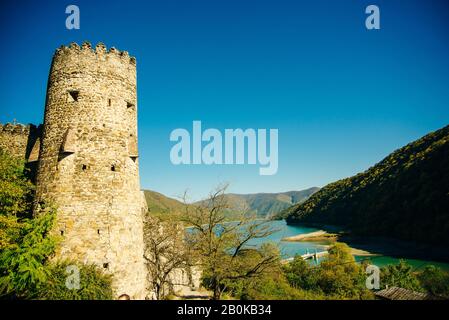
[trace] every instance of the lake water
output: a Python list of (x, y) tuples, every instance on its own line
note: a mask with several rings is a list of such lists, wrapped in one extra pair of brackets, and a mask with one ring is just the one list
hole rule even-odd
[[(281, 220), (282, 221), (273, 221), (269, 222), (273, 229), (277, 230), (276, 232), (265, 238), (256, 240), (251, 243), (254, 245), (259, 245), (265, 242), (269, 241), (277, 244), (280, 249), (282, 257), (286, 259), (299, 254), (300, 255), (304, 254), (308, 251), (311, 253), (325, 250), (326, 246), (330, 244), (329, 242), (290, 242), (282, 241), (283, 238), (312, 232), (320, 230), (315, 228), (304, 227), (296, 225), (287, 225), (285, 221)], [(446, 263), (405, 258), (406, 262), (419, 270), (427, 265), (434, 265), (446, 270), (449, 270), (449, 263)], [(397, 264), (400, 260), (399, 258), (380, 255), (378, 256), (369, 257), (370, 261), (374, 264), (380, 267), (390, 264)], [(355, 256), (356, 260), (359, 261), (368, 257), (363, 257)]]

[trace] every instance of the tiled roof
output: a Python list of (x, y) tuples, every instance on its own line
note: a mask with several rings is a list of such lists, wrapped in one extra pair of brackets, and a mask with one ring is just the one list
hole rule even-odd
[(384, 299), (393, 300), (430, 300), (434, 299), (434, 297), (428, 294), (414, 291), (398, 287), (391, 287), (375, 292), (376, 296)]

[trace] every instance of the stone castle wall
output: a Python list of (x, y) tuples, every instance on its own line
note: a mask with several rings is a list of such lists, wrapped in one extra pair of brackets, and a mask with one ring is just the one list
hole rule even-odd
[(37, 161), (39, 152), (40, 136), (41, 136), (42, 126), (37, 127), (31, 124), (26, 125), (20, 124), (15, 124), (7, 123), (6, 125), (0, 124), (0, 148), (9, 154), (27, 161)]
[(137, 146), (137, 110), (136, 61), (125, 52), (120, 52), (112, 47), (108, 52), (101, 43), (93, 50), (87, 42), (80, 47), (76, 44), (59, 48), (54, 55), (49, 78), (37, 177), (36, 205), (42, 202), (53, 202), (58, 208), (56, 232), (62, 235), (63, 240), (57, 253), (57, 257), (77, 260), (87, 263), (95, 263), (113, 275), (115, 295), (127, 294), (133, 299), (142, 299), (146, 296), (147, 273), (144, 261), (143, 218), (142, 196), (140, 191)]
[(34, 183), (35, 181), (40, 145), (40, 140), (42, 132), (42, 126), (37, 126), (30, 124), (26, 125), (20, 124), (14, 124), (8, 123), (4, 125), (0, 124), (0, 149), (6, 152), (10, 155), (25, 161), (26, 174)]

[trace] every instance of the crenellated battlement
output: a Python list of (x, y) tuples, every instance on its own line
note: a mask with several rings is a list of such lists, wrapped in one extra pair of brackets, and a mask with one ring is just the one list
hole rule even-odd
[(131, 57), (127, 51), (121, 51), (113, 47), (108, 50), (104, 43), (100, 42), (93, 48), (90, 42), (84, 41), (81, 46), (77, 43), (73, 42), (68, 46), (63, 45), (55, 50), (55, 56), (59, 56), (67, 54), (86, 54), (97, 55), (101, 56), (110, 55), (116, 57), (120, 59), (124, 62), (132, 65), (136, 65), (136, 58), (132, 56)]
[[(0, 148), (15, 157), (17, 157), (26, 161), (36, 161), (38, 155), (40, 142), (43, 126), (41, 125), (37, 126), (33, 124), (10, 123), (2, 124), (0, 122)], [(31, 156), (33, 149), (35, 149), (35, 153)]]
[(0, 123), (0, 132), (3, 133), (24, 134), (28, 134), (33, 131), (37, 130), (41, 130), (42, 126), (42, 125), (37, 126), (33, 124), (10, 123), (9, 122), (5, 124)]

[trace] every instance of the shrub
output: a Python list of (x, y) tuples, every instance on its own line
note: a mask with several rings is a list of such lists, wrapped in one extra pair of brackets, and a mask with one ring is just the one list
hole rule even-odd
[[(38, 299), (51, 300), (109, 300), (113, 299), (113, 294), (111, 284), (111, 276), (103, 273), (101, 269), (94, 265), (86, 265), (68, 261), (63, 261), (48, 266), (49, 271), (49, 275), (46, 282), (41, 285), (37, 294)], [(76, 275), (70, 267), (75, 266), (79, 272), (79, 288), (71, 288), (67, 285)]]
[(439, 268), (432, 265), (428, 266), (418, 275), (418, 279), (421, 285), (425, 290), (434, 295), (449, 298), (449, 273), (445, 272)]
[(363, 272), (363, 268), (357, 264), (350, 252), (349, 247), (343, 243), (337, 243), (329, 249), (329, 255), (317, 266), (313, 266), (308, 263), (298, 256), (290, 263), (284, 266), (284, 272), (288, 281), (291, 286), (322, 298), (331, 299), (372, 299), (373, 295), (365, 286), (365, 276)]
[(16, 216), (30, 213), (32, 192), (33, 192), (34, 188), (33, 184), (26, 178), (24, 171), (24, 161), (10, 156), (0, 148), (0, 215), (5, 216)]
[(402, 259), (398, 264), (394, 265), (389, 265), (385, 267), (381, 268), (381, 287), (385, 287), (387, 284), (390, 288), (394, 286), (416, 291), (424, 291), (420, 284), (418, 279), (416, 275), (413, 271), (413, 268)]
[(10, 230), (2, 233), (6, 234), (13, 233), (14, 237), (10, 239), (10, 243), (0, 251), (0, 297), (23, 298), (32, 298), (36, 297), (36, 293), (42, 283), (46, 281), (49, 273), (45, 265), (49, 257), (54, 251), (56, 244), (56, 238), (49, 234), (55, 218), (55, 211), (51, 209), (43, 212), (32, 219), (23, 219), (21, 222), (15, 221), (14, 232)]

